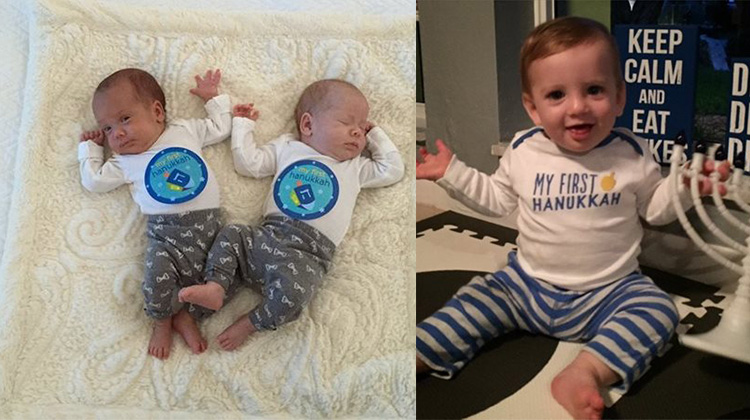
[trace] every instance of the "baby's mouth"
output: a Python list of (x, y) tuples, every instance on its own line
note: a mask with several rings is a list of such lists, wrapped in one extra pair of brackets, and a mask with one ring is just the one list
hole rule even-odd
[(566, 129), (574, 139), (585, 138), (591, 131), (593, 127), (593, 124), (576, 124), (578, 125), (567, 126)]
[(123, 141), (119, 144), (119, 149), (120, 149), (122, 153), (126, 153), (131, 150), (130, 149), (133, 144), (133, 143), (132, 139), (127, 140)]

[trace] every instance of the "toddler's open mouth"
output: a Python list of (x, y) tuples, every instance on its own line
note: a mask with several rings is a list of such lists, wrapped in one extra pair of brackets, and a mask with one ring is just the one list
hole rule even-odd
[(572, 138), (576, 140), (581, 140), (587, 137), (593, 128), (593, 124), (579, 124), (570, 126), (566, 127), (566, 129), (569, 133)]

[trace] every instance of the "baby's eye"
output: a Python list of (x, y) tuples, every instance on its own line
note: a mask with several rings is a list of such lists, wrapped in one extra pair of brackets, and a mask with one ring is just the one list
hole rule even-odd
[(109, 133), (111, 131), (111, 127), (110, 126), (106, 126), (102, 128), (102, 131), (105, 133)]
[(546, 95), (547, 98), (553, 100), (559, 100), (563, 98), (564, 97), (564, 93), (561, 91), (557, 90), (551, 92)]
[(597, 95), (603, 93), (604, 90), (602, 86), (591, 86), (587, 89), (587, 93), (591, 95)]
[(130, 117), (128, 116), (124, 116), (120, 119), (122, 120), (120, 121), (124, 123), (129, 121)]

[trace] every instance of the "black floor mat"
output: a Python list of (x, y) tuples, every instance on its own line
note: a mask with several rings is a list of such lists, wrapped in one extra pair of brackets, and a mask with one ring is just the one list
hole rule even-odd
[[(650, 370), (612, 407), (605, 409), (604, 417), (614, 419), (656, 418), (665, 419), (750, 418), (750, 365), (692, 350), (680, 345), (673, 339), (673, 348), (654, 362)], [(555, 351), (558, 342), (551, 338), (523, 333), (514, 333), (487, 344), (479, 354), (453, 379), (448, 381), (425, 375), (417, 378), (417, 418), (465, 418), (497, 404), (520, 389), (540, 371)], [(441, 307), (458, 288), (480, 272), (454, 270), (417, 273), (417, 320), (422, 320)], [(487, 236), (495, 238), (498, 245), (515, 242), (517, 231), (453, 212), (445, 212), (417, 223), (417, 237), (427, 230), (438, 230), (448, 225), (456, 232), (470, 231), (473, 238), (481, 239)], [(683, 304), (697, 308), (709, 301), (717, 303), (724, 298), (716, 294), (717, 288), (647, 267), (642, 270), (669, 294), (685, 297)], [(681, 322), (692, 326), (690, 333), (704, 332), (714, 327), (720, 319), (721, 309), (711, 306), (704, 306), (707, 312), (701, 318), (689, 313)]]

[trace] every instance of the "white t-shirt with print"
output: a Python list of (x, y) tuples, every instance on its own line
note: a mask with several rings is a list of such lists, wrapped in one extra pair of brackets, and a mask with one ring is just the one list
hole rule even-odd
[(404, 167), (399, 151), (382, 129), (375, 126), (367, 135), (367, 149), (372, 157), (361, 156), (341, 162), (319, 153), (290, 134), (285, 134), (261, 146), (256, 145), (253, 134), (255, 122), (247, 118), (235, 117), (233, 121), (232, 146), (235, 168), (240, 174), (259, 178), (273, 175), (273, 185), (266, 200), (264, 215), (283, 214), (307, 223), (322, 233), (337, 245), (341, 242), (349, 226), (357, 196), (362, 188), (373, 188), (391, 185), (403, 177)]
[[(541, 126), (517, 133), (500, 161), (499, 167), (493, 175), (487, 175), (467, 166), (454, 156), (443, 178), (437, 181), (450, 195), (481, 213), (496, 216), (506, 216), (518, 208), (518, 260), (522, 268), (530, 275), (560, 287), (573, 290), (590, 290), (621, 278), (638, 269), (637, 259), (643, 232), (639, 217), (654, 225), (665, 224), (677, 218), (669, 198), (669, 180), (661, 176), (660, 168), (651, 154), (647, 142), (626, 129), (616, 129), (595, 148), (584, 154), (571, 153), (560, 148), (546, 136)], [(680, 184), (680, 199), (685, 209), (692, 205), (689, 191)]]
[(79, 144), (78, 157), (82, 182), (85, 188), (93, 192), (107, 192), (125, 184), (129, 185), (131, 194), (143, 214), (171, 214), (189, 211), (218, 208), (220, 204), (219, 187), (215, 177), (201, 153), (203, 147), (223, 141), (229, 136), (231, 128), (230, 100), (228, 95), (220, 95), (206, 102), (205, 107), (208, 115), (206, 119), (182, 119), (171, 122), (150, 149), (140, 154), (114, 155), (104, 162), (103, 148), (90, 140)]

